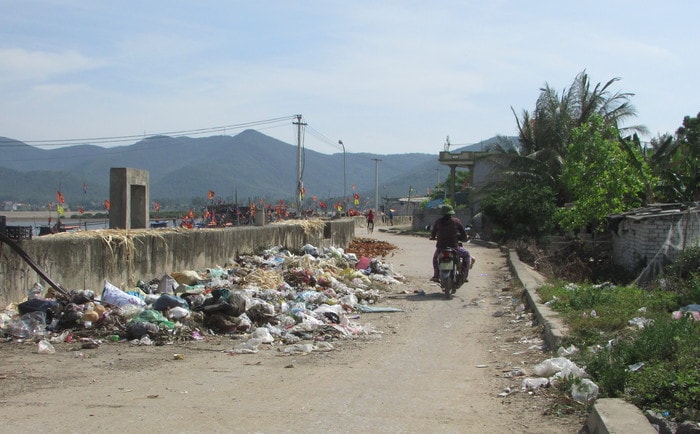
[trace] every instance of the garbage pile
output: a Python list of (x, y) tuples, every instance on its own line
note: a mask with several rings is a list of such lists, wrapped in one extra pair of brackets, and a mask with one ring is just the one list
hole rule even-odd
[(334, 247), (320, 249), (306, 244), (295, 254), (281, 246), (266, 249), (258, 254), (238, 257), (225, 267), (216, 266), (202, 270), (185, 270), (171, 273), (147, 281), (139, 280), (135, 287), (122, 289), (106, 280), (100, 294), (90, 290), (72, 290), (67, 295), (47, 293), (38, 284), (31, 288), (27, 300), (7, 307), (0, 315), (0, 331), (9, 339), (38, 341), (38, 352), (52, 353), (51, 343), (67, 341), (83, 337), (84, 345), (97, 345), (105, 339), (112, 341), (127, 340), (140, 345), (161, 344), (189, 340), (202, 340), (211, 335), (235, 334), (244, 336), (246, 340), (234, 348), (234, 352), (243, 353), (256, 352), (260, 344), (276, 342), (288, 345), (284, 352), (307, 352), (333, 349), (328, 341), (378, 333), (370, 324), (361, 325), (355, 321), (365, 312), (391, 312), (399, 309), (378, 306), (388, 287), (403, 284), (405, 278), (379, 259), (356, 255)]

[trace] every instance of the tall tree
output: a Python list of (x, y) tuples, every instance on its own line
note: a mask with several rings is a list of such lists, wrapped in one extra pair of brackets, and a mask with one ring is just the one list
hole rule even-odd
[[(562, 207), (574, 199), (574, 193), (570, 189), (571, 185), (564, 182), (561, 175), (567, 164), (568, 154), (573, 132), (596, 117), (605, 127), (609, 127), (618, 134), (617, 140), (622, 140), (620, 131), (629, 132), (646, 132), (643, 126), (623, 127), (624, 122), (636, 115), (636, 111), (630, 100), (633, 94), (627, 92), (613, 91), (612, 86), (618, 82), (620, 78), (614, 78), (602, 84), (593, 85), (585, 70), (577, 75), (569, 88), (565, 88), (560, 94), (548, 84), (541, 88), (533, 112), (524, 110), (520, 118), (513, 109), (519, 133), (520, 152), (501, 152), (490, 158), (501, 168), (491, 185), (489, 195), (507, 195), (501, 189), (520, 185), (524, 182), (532, 182), (554, 193), (556, 206)], [(630, 144), (630, 156), (635, 148)], [(539, 195), (540, 200), (547, 195)], [(616, 142), (615, 147), (620, 149)]]
[(660, 180), (656, 188), (656, 193), (660, 200), (668, 202), (688, 202), (700, 200), (700, 112), (696, 117), (685, 116), (682, 125), (676, 132), (675, 136), (665, 135), (651, 141), (651, 147), (649, 159), (656, 174)]
[[(648, 166), (644, 162), (639, 149), (619, 138), (619, 131), (614, 126), (607, 124), (600, 115), (592, 115), (588, 122), (572, 130), (571, 142), (567, 149), (568, 159), (562, 174), (562, 180), (572, 195), (573, 199), (570, 205), (559, 209), (557, 213), (559, 224), (566, 229), (573, 230), (589, 225), (598, 230), (603, 229), (606, 216), (639, 206), (643, 203), (648, 181), (651, 177)], [(629, 170), (631, 160), (642, 163), (640, 167)]]

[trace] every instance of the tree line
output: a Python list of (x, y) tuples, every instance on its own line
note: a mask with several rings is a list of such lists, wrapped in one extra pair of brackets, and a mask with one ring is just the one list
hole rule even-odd
[(663, 134), (644, 144), (638, 136), (648, 132), (642, 125), (625, 126), (625, 122), (638, 115), (630, 100), (635, 94), (611, 89), (620, 79), (614, 78), (604, 83), (593, 84), (585, 70), (576, 76), (571, 85), (560, 93), (547, 84), (542, 88), (533, 111), (524, 110), (519, 115), (513, 110), (517, 122), (519, 147), (496, 145), (488, 158), (496, 168), (485, 191), (481, 204), (484, 215), (492, 226), (494, 237), (503, 239), (537, 238), (554, 233), (573, 231), (586, 227), (594, 231), (603, 231), (606, 227), (606, 216), (626, 211), (652, 203), (696, 202), (700, 200), (700, 115), (684, 117), (682, 124), (673, 135)]

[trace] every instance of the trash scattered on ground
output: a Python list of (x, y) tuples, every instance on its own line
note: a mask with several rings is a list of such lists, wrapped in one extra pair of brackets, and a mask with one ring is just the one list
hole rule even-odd
[[(282, 246), (269, 248), (257, 254), (238, 257), (225, 266), (215, 266), (202, 270), (179, 270), (148, 280), (139, 280), (134, 287), (120, 288), (107, 280), (98, 294), (91, 290), (72, 290), (65, 296), (48, 297), (38, 283), (29, 289), (27, 300), (9, 305), (0, 315), (0, 332), (10, 340), (20, 341), (31, 339), (37, 342), (37, 353), (52, 355), (55, 351), (52, 342), (80, 343), (82, 349), (97, 349), (101, 343), (127, 341), (136, 346), (160, 345), (177, 341), (202, 340), (215, 335), (236, 335), (244, 339), (229, 351), (233, 354), (255, 353), (264, 345), (280, 344), (281, 354), (306, 354), (316, 351), (331, 351), (335, 347), (328, 341), (381, 333), (371, 325), (356, 322), (360, 314), (382, 312), (403, 312), (399, 308), (379, 305), (389, 287), (402, 284), (406, 279), (379, 258), (397, 247), (385, 242), (360, 238), (352, 242), (352, 252), (333, 247), (321, 249), (305, 244), (296, 255)], [(184, 356), (176, 354), (174, 360), (182, 360)]]

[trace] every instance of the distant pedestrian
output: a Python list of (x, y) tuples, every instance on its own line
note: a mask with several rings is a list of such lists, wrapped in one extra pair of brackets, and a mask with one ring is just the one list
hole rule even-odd
[(393, 226), (394, 224), (394, 220), (393, 222), (394, 216), (394, 211), (395, 210), (391, 209), (389, 211), (389, 217), (390, 225)]
[(374, 220), (375, 216), (372, 210), (370, 209), (366, 215), (367, 227), (368, 234), (373, 232), (374, 224)]

